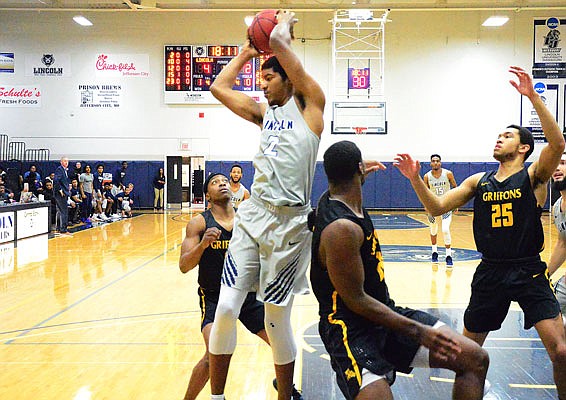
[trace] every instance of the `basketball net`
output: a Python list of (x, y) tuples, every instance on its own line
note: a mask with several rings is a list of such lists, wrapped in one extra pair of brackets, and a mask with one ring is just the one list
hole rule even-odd
[(365, 134), (367, 130), (367, 127), (352, 127), (352, 130), (353, 128), (355, 134), (358, 135)]

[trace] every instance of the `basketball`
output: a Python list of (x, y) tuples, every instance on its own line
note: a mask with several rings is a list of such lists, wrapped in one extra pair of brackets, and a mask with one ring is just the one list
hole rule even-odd
[(261, 53), (271, 53), (271, 49), (269, 46), (269, 40), (271, 32), (277, 24), (276, 14), (276, 10), (271, 9), (267, 10), (264, 10), (258, 13), (254, 18), (248, 29), (248, 36), (252, 45)]

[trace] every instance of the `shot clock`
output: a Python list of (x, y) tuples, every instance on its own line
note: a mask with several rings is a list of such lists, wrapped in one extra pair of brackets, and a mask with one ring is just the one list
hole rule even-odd
[(370, 68), (348, 68), (348, 89), (368, 89), (370, 86)]
[[(231, 59), (239, 54), (239, 46), (231, 45), (167, 45), (165, 49), (165, 86), (165, 104), (218, 104), (210, 92), (210, 87), (218, 75)], [(248, 94), (257, 101), (264, 98), (261, 89), (261, 65), (268, 57), (262, 56), (257, 59), (250, 60), (243, 67), (236, 79), (234, 89)]]

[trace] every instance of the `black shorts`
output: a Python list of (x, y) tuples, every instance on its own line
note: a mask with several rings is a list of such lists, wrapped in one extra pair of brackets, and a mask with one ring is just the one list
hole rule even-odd
[(546, 264), (537, 257), (532, 261), (520, 263), (493, 263), (482, 260), (473, 277), (470, 301), (464, 315), (464, 325), (469, 332), (481, 333), (500, 329), (509, 309), (511, 301), (518, 302), (525, 315), (524, 329), (529, 329), (539, 321), (554, 318), (560, 314), (560, 308), (551, 285)]
[[(251, 332), (255, 334), (264, 329), (264, 307), (262, 303), (256, 299), (256, 292), (249, 292), (243, 304), (240, 312), (239, 319), (246, 328)], [(198, 290), (199, 298), (199, 302), (201, 310), (201, 331), (208, 324), (214, 322), (214, 319), (219, 297), (219, 291), (215, 290), (209, 290), (199, 287)]]
[[(358, 395), (362, 381), (361, 375), (363, 367), (377, 375), (389, 375), (396, 370), (408, 374), (412, 369), (410, 365), (415, 356), (420, 344), (407, 337), (372, 323), (365, 319), (356, 317), (343, 320), (333, 319), (331, 323), (328, 318), (321, 318), (319, 325), (319, 334), (330, 357), (332, 367), (335, 372), (338, 385), (346, 399), (353, 399)], [(394, 311), (411, 319), (432, 326), (438, 321), (436, 317), (421, 311), (395, 306)]]

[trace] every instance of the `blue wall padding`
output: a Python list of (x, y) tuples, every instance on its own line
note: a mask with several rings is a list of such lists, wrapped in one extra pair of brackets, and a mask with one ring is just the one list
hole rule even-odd
[[(392, 164), (392, 162), (384, 163), (388, 169), (369, 174), (363, 187), (364, 207), (379, 209), (411, 209), (422, 210), (423, 208), (409, 182)], [(452, 171), (458, 184), (469, 176), (479, 172), (484, 172), (498, 168), (498, 162), (443, 162), (443, 167)], [(207, 173), (214, 171), (222, 172), (228, 175), (231, 165), (235, 163), (242, 165), (244, 172), (242, 182), (249, 190), (253, 179), (253, 166), (251, 161), (207, 161), (206, 166)], [(327, 188), (327, 181), (322, 162), (317, 162), (313, 184), (311, 202), (314, 207), (320, 196)], [(422, 174), (430, 170), (429, 161), (423, 161), (421, 165)], [(465, 205), (460, 209), (473, 209), (473, 200)], [(548, 198), (544, 209), (548, 209), (549, 202)]]
[[(423, 209), (409, 182), (389, 161), (385, 171), (379, 171), (368, 176), (363, 187), (364, 207), (379, 209), (414, 209), (419, 210)], [(159, 168), (165, 167), (163, 161), (128, 161), (128, 170), (127, 181), (134, 183), (134, 200), (136, 208), (153, 208), (153, 179)], [(471, 175), (497, 168), (498, 162), (443, 162), (443, 167), (452, 171), (458, 184)], [(243, 169), (242, 183), (250, 190), (253, 177), (254, 170), (252, 161), (206, 161), (206, 175), (210, 172), (221, 172), (229, 176), (231, 166), (236, 163), (241, 165)], [(315, 206), (320, 196), (327, 188), (327, 181), (322, 162), (317, 162), (311, 198), (311, 203)], [(87, 164), (91, 165), (94, 173), (97, 163), (105, 165), (105, 171), (113, 173), (121, 167), (121, 161), (103, 161), (81, 160), (83, 167)], [(43, 179), (49, 172), (54, 172), (58, 165), (59, 161), (32, 162), (36, 165)], [(19, 169), (22, 174), (29, 169), (30, 162), (7, 161), (0, 164), (4, 169), (13, 168)], [(421, 169), (423, 174), (430, 169), (428, 161), (423, 161)], [(473, 208), (473, 202), (469, 202), (461, 209), (469, 209)], [(76, 159), (69, 162), (69, 169), (73, 170)], [(548, 198), (544, 209), (548, 209)]]

